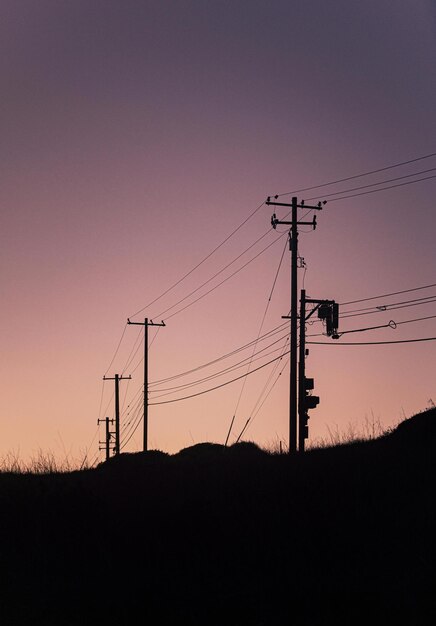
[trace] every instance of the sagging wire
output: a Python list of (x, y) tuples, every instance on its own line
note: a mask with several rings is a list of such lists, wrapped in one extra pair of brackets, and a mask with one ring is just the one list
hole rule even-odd
[[(280, 271), (282, 265), (285, 252), (288, 245), (290, 235), (288, 232), (288, 238), (283, 249), (273, 282), (272, 286), (261, 322), (255, 343), (254, 344), (253, 349), (246, 373), (248, 375), (250, 372), (253, 359), (266, 317), (271, 301)], [(246, 376), (243, 381), (231, 422), (226, 441), (226, 446), (230, 435), (233, 424), (235, 420), (248, 377)]]

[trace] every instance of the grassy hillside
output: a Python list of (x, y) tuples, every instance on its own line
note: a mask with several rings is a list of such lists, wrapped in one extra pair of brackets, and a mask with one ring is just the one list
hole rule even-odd
[(94, 469), (47, 475), (0, 473), (0, 623), (5, 625), (186, 624), (262, 625), (331, 623), (332, 615), (336, 623), (407, 624), (434, 623), (436, 510), (436, 408), (404, 421), (395, 431), (376, 440), (311, 451), (296, 457), (266, 453), (253, 444), (241, 443), (228, 448), (213, 444), (199, 444), (173, 455), (155, 452), (120, 455)]

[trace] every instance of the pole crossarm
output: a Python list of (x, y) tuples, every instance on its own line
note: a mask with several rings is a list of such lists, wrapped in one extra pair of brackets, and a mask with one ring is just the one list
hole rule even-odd
[[(274, 202), (270, 200), (269, 196), (266, 201), (266, 205), (282, 206), (295, 209), (299, 208), (311, 210), (322, 210), (323, 206), (321, 205), (326, 204), (326, 201), (320, 202), (316, 205), (306, 205), (303, 199), (300, 203), (296, 202), (293, 204)], [(279, 220), (274, 213), (271, 219), (271, 224), (274, 229), (276, 229), (277, 225), (291, 225), (293, 228), (299, 225), (311, 225), (315, 231), (316, 227), (316, 214), (311, 222), (305, 221), (291, 221)]]
[(143, 322), (135, 322), (131, 321), (128, 317), (127, 322), (128, 324), (133, 325), (139, 325), (146, 326), (144, 325), (151, 326), (166, 326), (165, 322), (163, 321), (159, 322), (161, 323), (156, 323), (151, 320), (147, 320)]
[[(293, 225), (293, 221), (284, 221), (278, 220), (275, 214), (274, 213), (271, 219), (271, 224), (274, 229), (275, 229), (277, 225)], [(299, 221), (298, 220), (297, 225), (308, 225), (312, 226), (315, 231), (317, 223), (316, 220), (316, 216), (315, 214), (312, 221), (308, 222), (309, 221)]]
[(131, 375), (127, 376), (119, 375), (114, 376), (116, 377), (108, 377), (104, 376), (103, 378), (104, 382), (106, 380), (114, 380), (118, 379), (119, 380), (130, 379), (132, 378)]
[[(323, 206), (321, 205), (325, 205), (328, 201), (321, 201), (316, 205), (306, 205), (303, 200), (296, 206), (299, 208), (307, 209), (312, 210), (322, 210)], [(292, 204), (287, 203), (273, 202), (269, 199), (271, 198), (269, 196), (266, 201), (266, 205), (282, 206), (291, 208)]]

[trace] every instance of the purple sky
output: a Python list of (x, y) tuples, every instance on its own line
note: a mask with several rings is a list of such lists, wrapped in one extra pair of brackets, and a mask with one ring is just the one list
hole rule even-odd
[[(284, 193), (358, 174), (436, 152), (435, 122), (436, 88), (436, 8), (431, 0), (301, 2), (277, 1), (57, 1), (3, 0), (0, 10), (1, 134), (1, 419), (0, 456), (16, 450), (26, 459), (40, 448), (79, 458), (89, 446), (94, 457), (98, 450), (97, 418), (113, 414), (112, 383), (102, 383), (102, 376), (122, 372), (138, 334), (138, 327), (127, 327), (118, 355), (108, 370), (128, 316), (145, 307), (205, 257), (271, 194)], [(328, 203), (318, 218), (318, 230), (300, 234), (300, 253), (308, 264), (303, 283), (310, 296), (345, 302), (436, 283), (434, 178), (383, 192)], [(436, 342), (385, 346), (312, 346), (306, 367), (322, 400), (310, 419), (311, 439), (328, 436), (328, 428), (362, 424), (373, 415), (387, 427), (436, 400), (434, 369)], [(257, 338), (284, 244), (284, 238), (212, 293), (166, 322), (150, 351), (150, 381), (162, 379), (204, 364)], [(194, 399), (150, 408), (150, 446), (171, 452), (203, 440), (224, 441), (236, 404), (235, 436), (251, 414), (272, 370), (266, 367), (248, 378), (241, 395), (242, 380)], [(264, 206), (223, 246), (174, 290), (133, 319), (154, 318), (205, 282), (270, 229), (271, 208)], [(286, 368), (246, 434), (263, 446), (288, 437), (288, 372)], [(435, 157), (298, 196), (312, 197), (436, 168)], [(289, 310), (289, 257), (286, 253), (261, 332), (277, 327)], [(434, 302), (390, 312), (343, 320), (343, 330), (436, 315)], [(434, 318), (389, 329), (349, 335), (356, 342), (436, 336)], [(123, 430), (127, 435), (142, 382), (141, 347), (125, 373), (133, 376), (131, 383), (122, 385)], [(199, 296), (279, 237), (284, 228), (270, 232), (239, 261), (194, 295)], [(251, 354), (250, 350), (199, 373), (205, 377)], [(436, 294), (435, 288), (391, 298), (392, 303)], [(142, 429), (140, 425), (124, 450), (140, 450)], [(243, 373), (239, 370), (187, 392), (197, 392)], [(353, 307), (385, 304), (385, 299)]]

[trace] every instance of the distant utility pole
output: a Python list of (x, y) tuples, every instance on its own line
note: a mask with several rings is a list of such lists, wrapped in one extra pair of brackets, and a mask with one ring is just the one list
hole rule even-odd
[[(271, 223), (274, 229), (280, 224), (290, 225), (291, 277), (290, 351), (290, 397), (289, 420), (289, 453), (295, 453), (297, 450), (297, 330), (298, 326), (297, 322), (298, 318), (297, 304), (298, 286), (297, 270), (298, 264), (298, 225), (312, 225), (314, 230), (316, 227), (316, 214), (311, 222), (298, 222), (297, 209), (318, 210), (322, 210), (322, 204), (320, 201), (316, 206), (306, 205), (303, 199), (299, 204), (297, 197), (292, 197), (292, 203), (290, 204), (273, 201), (268, 197), (266, 201), (267, 205), (281, 206), (291, 208), (291, 221), (279, 221), (274, 213), (271, 219)], [(273, 197), (276, 201), (278, 196)]]
[(116, 455), (120, 454), (120, 420), (119, 397), (119, 381), (126, 379), (131, 379), (131, 376), (125, 377), (115, 374), (115, 377), (108, 377), (104, 376), (103, 380), (115, 380), (115, 437), (114, 454)]
[[(315, 408), (319, 403), (319, 397), (311, 394), (314, 388), (314, 378), (306, 378), (305, 371), (305, 359), (308, 353), (305, 347), (305, 334), (306, 330), (305, 325), (307, 320), (318, 310), (318, 318), (325, 322), (327, 335), (335, 339), (338, 338), (339, 312), (339, 305), (333, 300), (328, 300), (312, 299), (306, 298), (306, 291), (301, 289), (300, 310), (299, 364), (298, 391), (298, 436), (299, 444), (298, 448), (299, 452), (304, 452), (305, 446), (305, 441), (308, 437), (308, 411)], [(307, 303), (316, 305), (306, 316), (306, 305)]]
[[(109, 424), (113, 424), (114, 420), (115, 419), (109, 419), (111, 418), (107, 417), (103, 419), (98, 419), (98, 424), (99, 426), (100, 422), (105, 422), (106, 426), (105, 431), (105, 442), (99, 442), (100, 444), (104, 443), (105, 444), (106, 456), (106, 461), (108, 461), (110, 456), (110, 442), (111, 438), (114, 433), (110, 432), (109, 425)], [(99, 448), (100, 451), (103, 448)]]
[(126, 323), (134, 325), (140, 325), (144, 326), (144, 398), (143, 411), (144, 415), (143, 432), (143, 452), (147, 451), (148, 447), (148, 326), (165, 326), (165, 322), (155, 323), (147, 318), (145, 318), (144, 322), (131, 322), (129, 318)]

